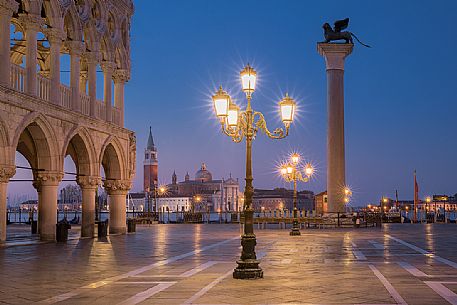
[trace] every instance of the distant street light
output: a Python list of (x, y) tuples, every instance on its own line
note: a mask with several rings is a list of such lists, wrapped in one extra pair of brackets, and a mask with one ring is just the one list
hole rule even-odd
[(246, 170), (244, 199), (244, 213), (245, 217), (244, 232), (241, 238), (242, 250), (240, 260), (237, 261), (238, 266), (233, 273), (233, 277), (238, 279), (263, 278), (263, 272), (256, 257), (255, 249), (256, 241), (253, 226), (253, 217), (254, 211), (252, 205), (252, 199), (254, 190), (252, 183), (253, 179), (252, 170), (252, 142), (259, 130), (265, 133), (269, 138), (276, 139), (282, 139), (288, 135), (290, 125), (293, 121), (296, 105), (294, 100), (287, 95), (279, 102), (280, 113), (285, 129), (278, 128), (271, 132), (268, 130), (264, 115), (260, 112), (254, 112), (251, 106), (251, 99), (256, 87), (257, 75), (256, 71), (248, 64), (240, 73), (242, 88), (246, 95), (247, 101), (247, 106), (245, 111), (240, 111), (239, 107), (234, 104), (229, 94), (220, 87), (216, 94), (212, 97), (215, 113), (219, 119), (222, 127), (222, 132), (232, 138), (233, 142), (240, 143), (245, 137), (246, 141)]
[(291, 155), (289, 163), (285, 163), (280, 169), (280, 172), (283, 179), (288, 182), (293, 182), (293, 225), (289, 235), (293, 236), (297, 236), (301, 235), (298, 220), (297, 197), (297, 181), (308, 182), (314, 171), (314, 169), (310, 163), (305, 164), (303, 171), (304, 175), (303, 176), (300, 167), (300, 155), (296, 153)]

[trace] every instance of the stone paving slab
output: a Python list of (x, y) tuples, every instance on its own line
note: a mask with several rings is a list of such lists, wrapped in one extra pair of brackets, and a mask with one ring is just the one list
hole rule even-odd
[(234, 280), (231, 274), (240, 253), (240, 226), (227, 224), (193, 224), (157, 225), (138, 226), (136, 234), (110, 236), (105, 239), (75, 239), (65, 244), (41, 243), (0, 248), (0, 304), (119, 304), (123, 305), (144, 304), (422, 304), (457, 304), (457, 225), (386, 225), (381, 229), (314, 229), (302, 230), (302, 236), (290, 237), (287, 230), (257, 230), (257, 251), (265, 277), (257, 280)]

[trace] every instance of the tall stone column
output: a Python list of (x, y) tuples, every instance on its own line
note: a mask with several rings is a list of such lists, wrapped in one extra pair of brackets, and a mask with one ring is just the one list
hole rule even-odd
[(112, 86), (113, 74), (116, 66), (115, 63), (111, 62), (103, 62), (101, 65), (102, 69), (104, 73), (104, 101), (106, 114), (104, 119), (108, 122), (112, 122)]
[(113, 76), (114, 82), (114, 105), (120, 112), (120, 119), (119, 126), (124, 127), (124, 86), (127, 81), (128, 81), (129, 77), (128, 70), (119, 69), (117, 70), (116, 70)]
[(81, 112), (82, 106), (81, 108), (80, 89), (80, 70), (81, 72), (80, 63), (81, 55), (84, 49), (84, 43), (77, 41), (70, 41), (66, 43), (68, 48), (70, 52), (70, 79), (71, 97), (71, 101), (72, 109), (78, 112)]
[(86, 71), (80, 71), (80, 77), (79, 84), (80, 92), (84, 94), (87, 94), (87, 89), (86, 91), (87, 84), (88, 72)]
[(81, 188), (82, 192), (82, 212), (81, 233), (81, 237), (94, 237), (95, 225), (95, 201), (96, 191), (101, 180), (101, 177), (83, 176), (78, 177), (78, 183)]
[(6, 86), (10, 87), (10, 72), (11, 68), (10, 51), (10, 25), (12, 14), (16, 11), (18, 7), (18, 2), (11, 0), (0, 0), (0, 64), (0, 85)]
[(58, 186), (63, 177), (63, 174), (58, 172), (39, 172), (35, 178), (35, 187), (40, 190), (38, 209), (38, 216), (40, 240), (51, 241), (55, 240), (56, 236), (57, 210)]
[(41, 17), (37, 15), (27, 14), (20, 14), (19, 20), (25, 29), (26, 47), (26, 72), (25, 83), (26, 93), (36, 96), (38, 91), (37, 90), (37, 32), (41, 29), (41, 25), (42, 21)]
[(90, 116), (94, 118), (96, 117), (97, 111), (96, 87), (96, 70), (99, 59), (99, 52), (95, 51), (87, 52), (84, 54), (84, 58), (87, 64), (88, 70), (87, 74), (88, 76), (88, 94), (90, 98)]
[(345, 155), (344, 132), (344, 60), (352, 52), (353, 44), (322, 43), (318, 43), (317, 47), (319, 54), (325, 58), (327, 75), (327, 105), (328, 119), (327, 142), (327, 179), (328, 213), (345, 212), (344, 189), (346, 187), (345, 176)]
[(61, 104), (60, 81), (60, 53), (63, 41), (65, 37), (64, 33), (58, 30), (54, 29), (50, 29), (46, 31), (47, 38), (50, 44), (50, 76), (51, 80), (50, 95), (50, 101), (54, 104), (59, 105)]
[(126, 196), (128, 192), (131, 187), (131, 182), (126, 180), (105, 180), (104, 185), (106, 191), (108, 195), (108, 200), (110, 213), (109, 224), (109, 234), (126, 234)]
[(7, 216), (6, 212), (7, 206), (7, 188), (9, 179), (14, 176), (15, 172), (15, 166), (9, 167), (0, 167), (0, 242), (4, 242), (6, 239)]

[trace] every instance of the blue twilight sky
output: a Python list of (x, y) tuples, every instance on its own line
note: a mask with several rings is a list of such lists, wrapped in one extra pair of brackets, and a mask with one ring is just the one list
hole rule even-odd
[(457, 1), (326, 1), (274, 0), (194, 1), (137, 0), (131, 29), (132, 77), (126, 88), (126, 126), (137, 133), (138, 164), (134, 190), (141, 190), (143, 153), (150, 125), (159, 151), (159, 181), (170, 184), (173, 169), (181, 181), (188, 170), (192, 178), (202, 161), (206, 163), (214, 178), (235, 177), (244, 178), (244, 145), (233, 143), (219, 131), (209, 98), (219, 84), (230, 91), (239, 104), (245, 105), (238, 80), (239, 72), (248, 61), (258, 71), (259, 83), (253, 98), (253, 109), (264, 112), (271, 129), (281, 125), (277, 110), (277, 102), (286, 91), (299, 102), (300, 115), (292, 127), (290, 138), (274, 142), (260, 133), (254, 144), (253, 159), (255, 188), (269, 188), (286, 185), (275, 174), (275, 163), (292, 150), (298, 150), (318, 167), (318, 175), (310, 184), (298, 186), (318, 192), (325, 190), (326, 172), (326, 81), (324, 60), (316, 52), (316, 42), (323, 40), (321, 24), (347, 17), (351, 18), (349, 29), (373, 49), (368, 49), (356, 44), (353, 54), (346, 61), (345, 84), (346, 162), (347, 182), (354, 190), (353, 204), (358, 205), (378, 201), (381, 196), (394, 196), (396, 188), (401, 199), (413, 199), (413, 170), (417, 169), (420, 197), (436, 193), (457, 193), (457, 106), (455, 92), (457, 77), (455, 22), (457, 18)]

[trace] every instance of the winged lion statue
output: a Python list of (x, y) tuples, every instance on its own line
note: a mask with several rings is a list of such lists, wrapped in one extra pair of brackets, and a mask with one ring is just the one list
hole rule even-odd
[(334, 24), (334, 28), (332, 28), (328, 22), (323, 25), (325, 42), (328, 43), (332, 41), (343, 40), (347, 43), (353, 43), (353, 37), (362, 45), (366, 47), (370, 48), (370, 46), (360, 41), (355, 34), (349, 31), (341, 31), (347, 28), (349, 24), (349, 18), (346, 18), (342, 20), (337, 20)]

